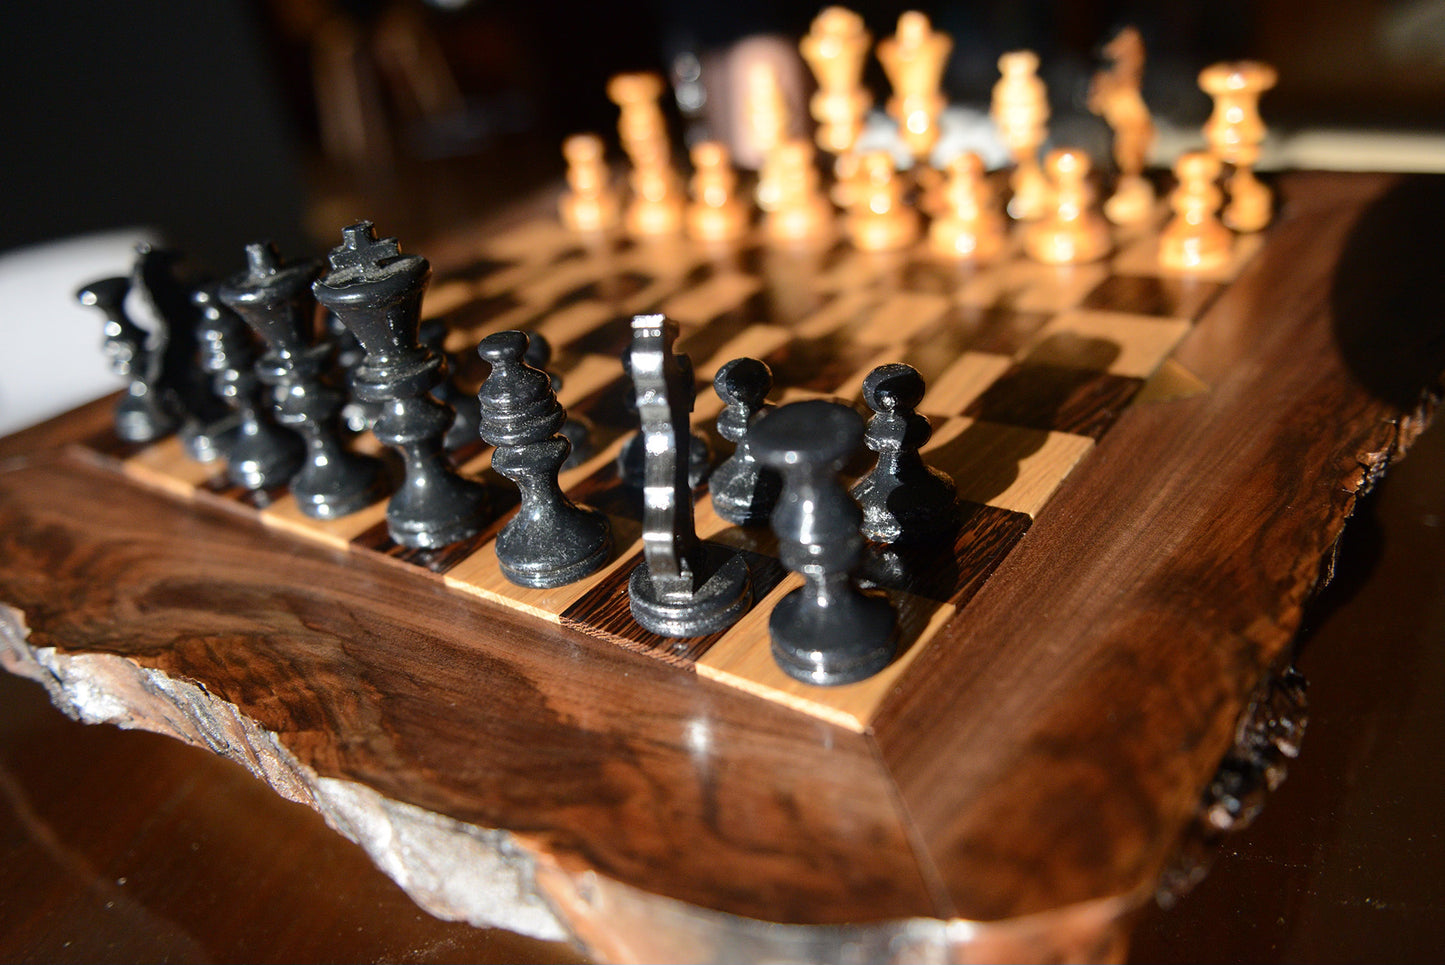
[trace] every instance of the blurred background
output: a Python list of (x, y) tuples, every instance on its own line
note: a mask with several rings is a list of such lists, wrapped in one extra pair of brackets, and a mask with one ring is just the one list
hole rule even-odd
[[(412, 251), (562, 178), (561, 138), (584, 129), (604, 134), (616, 158), (616, 112), (603, 87), (620, 70), (653, 70), (671, 79), (674, 143), (709, 132), (725, 92), (708, 81), (742, 40), (768, 34), (795, 44), (821, 6), (789, 0), (612, 0), (601, 2), (450, 0), (146, 0), (50, 0), (0, 4), (0, 84), (6, 92), (0, 245), (0, 434), (114, 386), (99, 352), (99, 321), (72, 301), (79, 283), (128, 270), (135, 239), (165, 240), (215, 274), (239, 269), (243, 244), (268, 237), (290, 254), (321, 254), (343, 224), (368, 217)], [(1135, 951), (1140, 961), (1430, 960), (1445, 952), (1440, 750), (1445, 509), (1437, 488), (1445, 457), (1438, 427), (1386, 485), (1384, 509), (1353, 524), (1341, 579), (1314, 614), (1301, 662), (1315, 681), (1316, 716), (1301, 759), (1256, 826), (1222, 847), (1213, 874), (1174, 910), (1147, 913)], [(1126, 23), (1139, 27), (1149, 48), (1144, 96), (1165, 129), (1188, 141), (1211, 109), (1194, 81), (1200, 68), (1219, 59), (1260, 58), (1279, 68), (1280, 84), (1262, 101), (1275, 165), (1445, 171), (1445, 0), (1174, 0), (1170, 3), (997, 1), (933, 3), (922, 7), (956, 42), (944, 84), (952, 103), (985, 112), (1001, 51), (1035, 49), (1052, 102), (1054, 138), (1104, 151), (1106, 132), (1082, 105), (1102, 44)], [(69, 725), (30, 684), (6, 678), (5, 765), (9, 867), (65, 878), (46, 862), (76, 850), (125, 880), (150, 880), (149, 898), (74, 897), (28, 947), (35, 958), (269, 957), (238, 924), (225, 948), (190, 945), (195, 920), (241, 901), (227, 877), (172, 856), (158, 869), (139, 855), (98, 857), (86, 842), (88, 822), (133, 776), (127, 763), (104, 764), (100, 785), (46, 786), (52, 817), (35, 819), (14, 795), (42, 784), (29, 740), (94, 761), (162, 760), (152, 779), (180, 782), (164, 847), (191, 851), (193, 864), (237, 847), (218, 838), (206, 814), (217, 807), (243, 808), (260, 835), (298, 840), (320, 862), (299, 882), (272, 868), (310, 901), (340, 886), (312, 943), (283, 946), (302, 957), (447, 960), (569, 957), (565, 947), (538, 948), (426, 918), (339, 838), (229, 765), (157, 737)], [(906, 3), (854, 3), (876, 39), (890, 35)], [(7, 874), (0, 905), (12, 922), (39, 920), (15, 880)], [(114, 916), (115, 903), (140, 923), (162, 914), (149, 943)], [(62, 851), (27, 830), (55, 819)], [(184, 900), (167, 893), (173, 876), (203, 890)], [(879, 104), (888, 88), (875, 61), (867, 78)]]
[[(405, 241), (476, 218), (498, 200), (561, 177), (560, 139), (578, 130), (599, 131), (616, 146), (615, 109), (604, 95), (607, 77), (622, 70), (652, 69), (670, 78), (688, 113), (705, 115), (710, 77), (698, 75), (743, 38), (769, 33), (795, 44), (821, 6), (816, 0), (611, 0), (607, 3), (471, 0), (147, 0), (49, 0), (0, 8), (0, 74), (8, 97), (3, 153), (7, 187), (0, 250), (110, 228), (146, 225), (221, 272), (238, 266), (243, 243), (268, 235), (290, 250), (326, 246), (338, 226), (362, 211)], [(1194, 78), (1211, 61), (1249, 57), (1275, 63), (1281, 80), (1262, 105), (1275, 139), (1318, 128), (1445, 133), (1445, 3), (1440, 0), (1179, 0), (1175, 2), (952, 2), (926, 5), (935, 25), (956, 40), (944, 85), (952, 103), (985, 109), (1001, 51), (1035, 49), (1051, 95), (1054, 139), (1086, 140), (1097, 123), (1084, 109), (1084, 91), (1102, 45), (1125, 23), (1138, 26), (1148, 46), (1145, 99), (1164, 123), (1196, 131), (1210, 109)], [(853, 3), (877, 39), (891, 34), (904, 3)], [(879, 105), (889, 89), (875, 60), (868, 76)], [(672, 101), (675, 136), (684, 130), (682, 112)]]

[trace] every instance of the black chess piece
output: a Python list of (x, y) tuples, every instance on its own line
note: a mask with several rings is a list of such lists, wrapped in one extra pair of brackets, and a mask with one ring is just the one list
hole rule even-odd
[[(623, 484), (633, 488), (642, 488), (646, 474), (646, 456), (644, 448), (644, 432), (638, 431), (625, 442), (617, 457), (618, 474)], [(710, 444), (699, 434), (689, 431), (689, 445), (687, 465), (689, 485), (694, 489), (702, 487), (710, 477), (712, 454)], [(689, 356), (681, 355), (683, 385), (689, 397), (688, 412), (695, 405), (696, 389), (695, 377)], [(623, 368), (631, 376), (632, 372), (631, 345), (622, 354)], [(637, 409), (636, 391), (626, 398), (625, 403), (628, 409)]]
[(919, 450), (933, 434), (927, 418), (915, 410), (925, 393), (925, 383), (916, 369), (903, 363), (892, 363), (873, 368), (863, 383), (864, 400), (876, 414), (869, 420), (864, 442), (878, 455), (876, 466), (854, 486), (851, 492), (863, 512), (862, 533), (878, 543), (914, 545), (951, 539), (959, 527), (959, 506), (954, 482), (947, 474), (923, 463)]
[(862, 419), (850, 407), (822, 399), (784, 405), (761, 417), (748, 435), (754, 457), (783, 473), (783, 492), (772, 519), (784, 566), (802, 575), (807, 583), (780, 599), (769, 618), (772, 652), (780, 668), (791, 677), (811, 684), (836, 685), (863, 680), (884, 668), (895, 654), (897, 615), (885, 595), (860, 591), (850, 575), (860, 558), (864, 542), (859, 530), (862, 514), (837, 477), (838, 470), (859, 447), (863, 432)]
[(194, 288), (182, 265), (182, 258), (175, 252), (142, 243), (136, 247), (137, 257), (132, 274), (132, 288), (151, 309), (164, 334), (160, 377), (163, 394), (178, 407), (181, 417), (178, 433), (188, 455), (199, 462), (210, 462), (227, 457), (239, 425), (238, 415), (214, 393), (210, 381), (198, 363), (201, 314), (190, 298)]
[(301, 511), (311, 517), (327, 519), (341, 517), (366, 507), (384, 496), (384, 478), (379, 460), (346, 450), (340, 439), (338, 417), (343, 400), (341, 394), (320, 378), (333, 349), (329, 342), (312, 338), (314, 305), (309, 288), (320, 267), (314, 260), (284, 265), (272, 244), (251, 244), (246, 247), (247, 269), (218, 288), (218, 297), (256, 332), (269, 348), (255, 369), (260, 379), (273, 388), (276, 421), (302, 435), (307, 453), (301, 468), (288, 485)]
[(747, 435), (750, 426), (763, 413), (773, 407), (764, 400), (773, 383), (772, 373), (765, 362), (745, 357), (730, 361), (720, 368), (714, 377), (714, 388), (725, 407), (718, 417), (717, 428), (720, 435), (735, 444), (734, 453), (714, 470), (708, 484), (715, 512), (725, 520), (741, 526), (762, 526), (769, 521), (781, 490), (781, 478), (774, 470), (758, 463), (751, 453)]
[(150, 333), (135, 323), (125, 310), (124, 303), (131, 288), (129, 277), (114, 277), (97, 280), (79, 289), (75, 296), (82, 305), (98, 308), (105, 317), (103, 347), (113, 372), (127, 379), (125, 391), (117, 401), (114, 412), (114, 423), (117, 436), (126, 442), (143, 443), (157, 440), (175, 431), (180, 422), (174, 406), (167, 398), (160, 377), (164, 354), (164, 332)]
[(559, 432), (566, 420), (566, 410), (558, 403), (547, 374), (524, 361), (529, 336), (519, 331), (503, 331), (486, 337), (477, 350), (493, 367), (478, 393), (481, 438), (496, 447), (491, 467), (517, 484), (521, 494), (520, 509), (495, 538), (495, 548), (502, 573), (512, 582), (525, 586), (542, 588), (566, 585), (592, 573), (607, 562), (612, 547), (609, 519), (598, 510), (574, 505), (561, 491), (557, 478), (571, 445)]
[(645, 458), (643, 541), (645, 561), (634, 569), (628, 582), (631, 614), (643, 628), (665, 637), (694, 637), (718, 632), (735, 623), (752, 603), (751, 576), (743, 556), (720, 546), (702, 543), (696, 536), (687, 461), (681, 454), (689, 436), (689, 419), (694, 397), (690, 361), (672, 351), (678, 324), (662, 315), (638, 315), (632, 319), (633, 342), (630, 358), (644, 441)]
[(352, 377), (355, 368), (365, 359), (365, 350), (350, 331), (339, 320), (332, 311), (323, 311), (323, 317), (326, 336), (334, 346), (333, 358), (332, 381), (346, 390), (347, 400), (343, 406), (341, 416), (342, 423), (349, 432), (360, 433), (371, 430), (381, 412), (380, 404), (356, 401)]
[(338, 317), (368, 352), (352, 374), (357, 400), (382, 404), (382, 412), (373, 429), (378, 440), (400, 452), (405, 468), (403, 480), (387, 507), (388, 532), (395, 543), (412, 548), (439, 548), (477, 535), (490, 519), (490, 499), (482, 483), (461, 477), (445, 460), (442, 439), (454, 420), (454, 411), (428, 394), (443, 378), (442, 358), (418, 342), (422, 297), (432, 269), (424, 257), (402, 254), (395, 238), (378, 239), (371, 223), (363, 221), (342, 229), (343, 242), (329, 253), (330, 271), (312, 285), (318, 300)]
[(256, 354), (251, 331), (239, 317), (222, 303), (213, 287), (207, 286), (194, 291), (192, 298), (202, 313), (200, 362), (202, 369), (212, 375), (216, 393), (236, 410), (239, 418), (238, 432), (228, 453), (227, 475), (233, 483), (253, 491), (275, 488), (286, 484), (302, 466), (305, 458), (305, 446), (299, 434), (275, 423), (268, 405), (258, 405), (259, 381), (255, 372)]
[(441, 379), (432, 391), (433, 397), (454, 410), (454, 418), (443, 438), (443, 446), (449, 453), (475, 442), (479, 437), (480, 414), (477, 394), (465, 391), (455, 379), (460, 367), (458, 358), (444, 348), (448, 327), (443, 319), (435, 318), (422, 321), (418, 335), (421, 344), (438, 355), (442, 359)]
[[(567, 470), (582, 464), (596, 454), (596, 447), (592, 439), (593, 427), (589, 420), (569, 414), (560, 432), (573, 447), (562, 467)], [(560, 392), (563, 382), (561, 376), (549, 368), (552, 357), (552, 348), (549, 341), (539, 332), (528, 330), (529, 339), (525, 359), (528, 364), (545, 372), (549, 377), (553, 393)]]

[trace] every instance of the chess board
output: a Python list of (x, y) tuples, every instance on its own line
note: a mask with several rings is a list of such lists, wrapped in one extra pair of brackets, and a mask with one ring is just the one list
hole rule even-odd
[[(568, 493), (612, 517), (617, 553), (601, 573), (558, 591), (521, 590), (501, 580), (488, 545), (510, 509), (482, 444), (456, 454), (465, 472), (491, 479), (503, 515), (473, 542), (430, 553), (403, 550), (387, 541), (382, 505), (331, 523), (302, 517), (286, 493), (236, 493), (217, 466), (190, 462), (174, 440), (136, 448), (116, 443), (105, 400), (0, 443), (0, 664), (35, 680), (76, 717), (162, 731), (242, 763), (284, 795), (312, 804), (435, 914), (577, 941), (598, 958), (625, 960), (1119, 960), (1131, 914), (1163, 883), (1189, 877), (1172, 863), (1223, 812), (1220, 764), (1286, 730), (1266, 698), (1356, 502), (1427, 422), (1445, 360), (1430, 235), (1445, 209), (1440, 181), (1299, 171), (1280, 178), (1277, 223), (1240, 243), (1233, 265), (1209, 277), (1161, 273), (1152, 256), (1160, 221), (1120, 235), (1108, 260), (1056, 269), (1011, 256), (979, 268), (935, 259), (922, 249), (874, 256), (841, 244), (802, 254), (749, 242), (721, 251), (678, 241), (591, 246), (546, 217), (510, 218), (417, 247), (437, 268), (425, 312), (448, 319), (472, 383), (483, 377), (474, 342), (495, 329), (535, 329), (552, 341), (564, 404), (592, 424), (591, 454), (562, 478)], [(619, 358), (632, 312), (669, 312), (701, 378), (693, 428), (710, 437), (719, 402), (704, 381), (736, 355), (766, 358), (777, 376), (773, 401), (824, 396), (856, 403), (865, 373), (881, 361), (911, 362), (928, 380), (929, 460), (954, 476), (968, 512), (947, 551), (870, 555), (864, 574), (898, 602), (906, 633), (898, 659), (874, 679), (838, 688), (797, 685), (773, 667), (763, 620), (788, 585), (769, 533), (723, 526), (701, 491), (695, 509), (702, 537), (747, 552), (761, 599), (740, 624), (715, 638), (665, 642), (642, 633), (628, 619), (622, 577), (639, 561), (637, 503), (619, 484), (613, 460), (632, 430)]]
[[(251, 493), (228, 482), (223, 465), (192, 462), (175, 438), (148, 445), (124, 444), (103, 433), (87, 442), (131, 480), (186, 500), (219, 502), (254, 514), (280, 538), (309, 540), (387, 559), (448, 588), (647, 656), (856, 731), (867, 732), (885, 695), (906, 683), (910, 668), (948, 622), (967, 618), (969, 603), (1127, 406), (1205, 388), (1169, 359), (1171, 352), (1265, 241), (1259, 234), (1241, 237), (1231, 264), (1207, 274), (1170, 273), (1157, 265), (1157, 232), (1167, 214), (1162, 205), (1152, 222), (1117, 232), (1115, 254), (1097, 263), (1055, 266), (1029, 261), (1016, 241), (1000, 259), (980, 266), (932, 254), (924, 243), (902, 252), (864, 253), (843, 240), (809, 249), (771, 247), (756, 237), (722, 247), (673, 238), (644, 241), (576, 235), (548, 216), (531, 217), (496, 235), (450, 244), (424, 302), (424, 316), (449, 323), (448, 349), (462, 359), (461, 381), (473, 387), (486, 375), (473, 349), (485, 334), (510, 328), (539, 332), (552, 344), (563, 406), (591, 427), (589, 452), (560, 478), (570, 498), (608, 514), (616, 548), (608, 566), (577, 583), (553, 589), (522, 588), (504, 579), (491, 544), (516, 502), (516, 488), (490, 469), (490, 449), (479, 441), (453, 455), (462, 474), (489, 479), (503, 514), (480, 536), (440, 550), (406, 550), (387, 536), (384, 501), (342, 519), (305, 517), (285, 491)], [(746, 355), (765, 360), (774, 372), (774, 403), (826, 397), (859, 406), (866, 373), (882, 363), (905, 362), (920, 370), (929, 387), (920, 408), (934, 427), (924, 458), (956, 480), (965, 520), (954, 541), (941, 547), (903, 551), (870, 545), (860, 574), (865, 585), (887, 591), (900, 615), (899, 654), (887, 669), (865, 682), (827, 688), (794, 681), (774, 666), (766, 623), (775, 602), (800, 582), (781, 566), (771, 531), (736, 527), (716, 515), (703, 487), (694, 506), (699, 538), (743, 552), (753, 574), (755, 606), (727, 631), (692, 639), (663, 638), (636, 625), (628, 609), (627, 577), (641, 561), (641, 492), (620, 479), (616, 456), (638, 422), (623, 401), (631, 388), (620, 363), (634, 313), (664, 312), (682, 326), (677, 348), (691, 357), (699, 377), (694, 430), (710, 438), (717, 461), (730, 450), (713, 426), (722, 404), (711, 388), (712, 375), (728, 360)], [(871, 468), (866, 451), (847, 468), (850, 481)], [(366, 434), (353, 444), (376, 452), (376, 441)]]

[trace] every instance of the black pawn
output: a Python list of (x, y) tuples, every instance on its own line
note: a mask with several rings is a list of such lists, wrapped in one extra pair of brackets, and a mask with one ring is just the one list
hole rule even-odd
[[(559, 432), (568, 440), (572, 448), (562, 468), (570, 469), (585, 462), (597, 453), (592, 440), (593, 427), (588, 420), (570, 414)], [(562, 377), (549, 368), (552, 356), (552, 346), (540, 332), (528, 331), (529, 340), (525, 360), (528, 364), (545, 372), (549, 377), (553, 393), (559, 392), (563, 384)]]
[[(617, 458), (619, 477), (624, 485), (639, 489), (644, 485), (646, 458), (643, 433), (638, 431), (625, 442)], [(708, 481), (711, 471), (712, 452), (708, 441), (699, 434), (689, 431), (687, 467), (689, 487), (696, 490)], [(682, 377), (689, 397), (688, 412), (695, 406), (696, 390), (695, 377), (689, 356), (681, 355)], [(623, 366), (628, 375), (632, 376), (631, 345), (622, 354)], [(631, 412), (637, 409), (636, 392), (627, 394), (625, 405)]]
[(864, 400), (876, 414), (870, 419), (864, 441), (878, 456), (876, 467), (853, 487), (852, 493), (863, 512), (862, 534), (878, 543), (914, 545), (951, 539), (959, 527), (959, 508), (954, 481), (946, 474), (923, 463), (919, 450), (933, 434), (927, 418), (915, 411), (925, 392), (925, 384), (917, 370), (907, 364), (895, 363), (878, 366), (866, 377), (863, 386)]
[(804, 577), (806, 584), (781, 598), (769, 619), (773, 656), (782, 670), (797, 680), (819, 685), (837, 685), (863, 680), (887, 666), (895, 653), (897, 616), (886, 596), (859, 591), (851, 576), (864, 544), (859, 529), (862, 514), (837, 477), (838, 470), (860, 446), (863, 432), (862, 418), (847, 406), (821, 399), (785, 405), (765, 415), (751, 428), (749, 439), (755, 458), (783, 472), (783, 492), (772, 519), (784, 565)]
[(761, 526), (768, 522), (781, 490), (781, 479), (775, 471), (763, 466), (753, 457), (748, 440), (749, 427), (763, 413), (773, 407), (764, 401), (773, 384), (771, 370), (760, 360), (745, 357), (729, 361), (714, 376), (714, 389), (726, 406), (716, 421), (719, 435), (735, 444), (734, 453), (714, 470), (709, 482), (712, 503), (719, 517), (740, 526)]
[(432, 393), (433, 397), (454, 409), (454, 418), (443, 439), (443, 446), (447, 451), (452, 452), (475, 442), (479, 435), (480, 415), (477, 395), (466, 391), (458, 384), (456, 376), (460, 367), (458, 358), (445, 350), (447, 327), (444, 319), (429, 319), (421, 323), (419, 335), (421, 343), (443, 359), (443, 377)]
[(174, 407), (167, 396), (160, 378), (164, 348), (151, 344), (151, 334), (136, 324), (125, 311), (124, 302), (131, 288), (130, 278), (125, 277), (99, 279), (79, 289), (75, 296), (81, 304), (98, 309), (105, 316), (103, 348), (113, 372), (127, 380), (125, 391), (117, 401), (114, 412), (114, 425), (118, 437), (127, 442), (144, 443), (159, 439), (174, 431), (179, 423)]
[(300, 433), (307, 452), (302, 466), (288, 486), (302, 513), (315, 518), (329, 519), (344, 516), (368, 506), (385, 494), (381, 462), (373, 458), (348, 451), (341, 442), (338, 417), (344, 398), (320, 377), (333, 350), (328, 341), (312, 338), (314, 306), (309, 287), (320, 266), (314, 261), (285, 265), (271, 244), (250, 244), (246, 249), (248, 268), (220, 287), (218, 297), (259, 335), (269, 348), (255, 369), (260, 379), (273, 388), (276, 421)]
[(673, 352), (678, 324), (662, 315), (641, 315), (633, 317), (632, 368), (646, 453), (643, 531), (644, 562), (635, 568), (629, 577), (629, 606), (634, 618), (643, 628), (664, 637), (695, 637), (719, 632), (736, 622), (752, 602), (751, 575), (741, 554), (697, 540), (686, 450), (694, 395), (691, 365), (686, 356)]
[(611, 552), (610, 524), (603, 513), (573, 504), (561, 491), (557, 477), (571, 445), (559, 432), (566, 420), (565, 409), (558, 403), (546, 373), (524, 361), (529, 337), (520, 331), (504, 331), (488, 336), (478, 347), (479, 354), (493, 366), (478, 394), (481, 438), (496, 447), (491, 466), (518, 486), (522, 498), (519, 510), (497, 536), (495, 547), (501, 570), (510, 581), (527, 587), (555, 587), (574, 582), (606, 564)]
[(353, 333), (368, 353), (351, 376), (357, 401), (380, 404), (383, 410), (372, 431), (379, 440), (399, 452), (404, 462), (404, 480), (387, 505), (388, 535), (401, 546), (429, 549), (442, 547), (477, 535), (490, 519), (490, 500), (482, 483), (459, 476), (446, 461), (442, 441), (455, 416), (452, 409), (429, 395), (444, 377), (442, 358), (419, 342), (422, 297), (432, 269), (424, 257), (402, 254), (395, 238), (378, 239), (371, 222), (359, 222), (342, 230), (343, 242), (329, 253), (330, 271), (312, 285), (317, 299)]
[(193, 293), (193, 300), (202, 313), (203, 319), (200, 329), (202, 369), (212, 375), (215, 392), (237, 412), (239, 419), (237, 434), (228, 453), (227, 477), (236, 485), (254, 491), (283, 486), (301, 468), (305, 455), (305, 447), (300, 436), (274, 422), (267, 407), (257, 405), (259, 382), (255, 372), (256, 353), (251, 332), (239, 317), (224, 306), (213, 288), (205, 287)]

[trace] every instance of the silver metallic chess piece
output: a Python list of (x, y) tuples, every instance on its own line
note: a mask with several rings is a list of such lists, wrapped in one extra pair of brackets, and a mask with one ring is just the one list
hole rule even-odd
[(410, 548), (437, 549), (477, 535), (492, 517), (488, 490), (478, 481), (460, 477), (444, 458), (443, 437), (454, 421), (454, 410), (429, 394), (445, 376), (443, 359), (419, 341), (422, 297), (432, 269), (424, 257), (402, 254), (395, 238), (378, 239), (371, 222), (363, 221), (343, 229), (343, 241), (328, 254), (330, 270), (311, 286), (318, 300), (355, 335), (367, 354), (352, 374), (353, 390), (358, 401), (383, 406), (372, 432), (382, 443), (398, 451), (404, 462), (404, 479), (387, 506), (388, 531), (394, 542)]
[(755, 457), (784, 473), (783, 493), (772, 519), (783, 565), (804, 577), (805, 584), (782, 597), (768, 619), (773, 655), (780, 668), (792, 678), (812, 684), (835, 685), (863, 680), (888, 666), (896, 651), (897, 615), (885, 595), (860, 591), (850, 574), (860, 559), (863, 543), (859, 528), (863, 515), (839, 481), (837, 472), (862, 442), (863, 420), (848, 406), (821, 399), (782, 405), (754, 424), (748, 437)]
[(632, 319), (633, 342), (630, 357), (645, 454), (643, 541), (645, 561), (633, 570), (629, 582), (630, 609), (637, 622), (646, 629), (665, 637), (694, 637), (718, 632), (735, 623), (752, 603), (751, 576), (741, 554), (697, 540), (693, 514), (692, 489), (688, 479), (689, 417), (693, 402), (690, 362), (672, 350), (678, 333), (677, 323), (661, 315), (638, 315)]
[(503, 331), (486, 337), (477, 351), (493, 368), (478, 392), (480, 436), (496, 447), (491, 467), (517, 484), (521, 495), (521, 507), (496, 537), (495, 548), (502, 573), (514, 584), (540, 588), (555, 587), (574, 582), (604, 566), (611, 554), (610, 523), (602, 512), (573, 504), (560, 489), (557, 476), (572, 446), (560, 431), (566, 421), (566, 410), (558, 403), (547, 374), (524, 361), (529, 336), (519, 331)]

